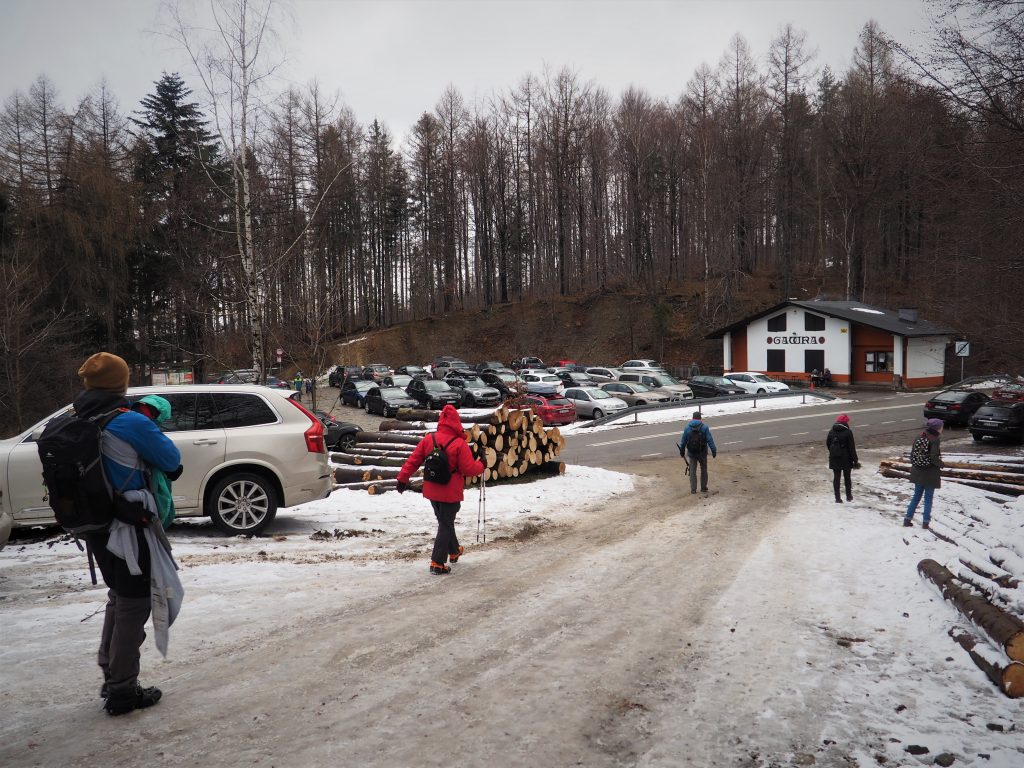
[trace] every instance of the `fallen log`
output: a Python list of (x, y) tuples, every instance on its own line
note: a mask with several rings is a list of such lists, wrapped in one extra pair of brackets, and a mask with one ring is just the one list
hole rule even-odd
[(992, 581), (999, 586), (1008, 589), (1015, 589), (1019, 584), (1019, 580), (1012, 575), (1001, 568), (993, 564), (989, 565), (969, 556), (968, 554), (958, 556), (960, 563), (973, 572)]
[(988, 678), (993, 683), (1010, 698), (1021, 698), (1024, 694), (1024, 665), (1019, 661), (1011, 661), (1005, 664), (971, 633), (954, 627), (949, 630), (948, 635), (963, 648), (978, 667)]
[(418, 421), (411, 421), (391, 419), (386, 419), (381, 421), (378, 427), (378, 432), (395, 432), (393, 431), (406, 432), (418, 431), (425, 434), (428, 429), (426, 422)]
[[(1024, 495), (1024, 486), (1006, 485), (980, 482), (953, 477), (944, 476), (944, 480), (951, 482), (1007, 496), (1017, 496)], [(892, 466), (880, 466), (879, 472), (882, 476), (895, 479), (910, 479), (909, 467), (905, 470)]]
[(389, 479), (394, 479), (398, 477), (401, 468), (376, 466), (368, 467), (348, 467), (344, 466), (334, 468), (334, 478), (336, 483), (357, 482), (362, 482), (374, 480)]
[[(388, 480), (375, 480), (352, 483), (334, 484), (334, 490), (368, 490), (374, 487), (381, 486), (393, 488), (397, 487), (397, 480)], [(412, 478), (408, 485), (409, 490), (421, 492), (423, 483), (422, 479), (416, 478)]]
[(564, 475), (566, 467), (565, 462), (551, 461), (546, 461), (538, 466), (538, 471), (543, 474), (552, 475)]
[(338, 464), (356, 466), (372, 466), (401, 467), (405, 462), (405, 458), (401, 457), (396, 457), (392, 458), (377, 456), (368, 456), (334, 453), (329, 457), (333, 463)]
[(944, 599), (952, 603), (962, 614), (983, 631), (1015, 661), (1024, 661), (1024, 622), (994, 605), (988, 600), (956, 584), (956, 579), (953, 573), (932, 559), (924, 559), (917, 566), (918, 572), (927, 578), (938, 587)]
[(356, 441), (357, 445), (361, 443), (383, 443), (399, 445), (409, 445), (416, 446), (422, 437), (399, 435), (391, 433), (367, 432), (360, 431), (356, 435)]

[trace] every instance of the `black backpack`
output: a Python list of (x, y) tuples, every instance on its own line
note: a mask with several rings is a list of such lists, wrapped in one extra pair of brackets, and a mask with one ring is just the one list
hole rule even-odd
[(912, 466), (919, 468), (926, 468), (931, 466), (930, 449), (930, 442), (926, 436), (922, 435), (915, 440), (912, 447), (910, 459)]
[(695, 429), (691, 429), (690, 433), (687, 438), (686, 445), (686, 450), (692, 454), (699, 455), (705, 452), (707, 448), (707, 441), (702, 429), (699, 427)]
[(433, 446), (432, 450), (424, 462), (423, 466), (424, 480), (441, 484), (448, 484), (452, 474), (446, 449), (458, 438), (454, 438), (442, 447), (437, 444), (436, 433), (431, 435)]
[(106, 528), (114, 518), (114, 497), (101, 460), (100, 440), (102, 431), (122, 410), (118, 409), (89, 418), (83, 418), (67, 414), (56, 417), (48, 423), (37, 441), (37, 446), (43, 470), (43, 481), (47, 490), (49, 503), (58, 524), (74, 535)]

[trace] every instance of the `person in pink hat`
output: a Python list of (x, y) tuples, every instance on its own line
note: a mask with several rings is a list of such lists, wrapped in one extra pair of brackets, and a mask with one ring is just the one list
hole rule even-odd
[(826, 445), (829, 456), (829, 467), (833, 472), (833, 482), (835, 503), (843, 503), (840, 491), (840, 478), (841, 474), (845, 483), (846, 501), (853, 501), (851, 470), (860, 466), (856, 450), (853, 433), (849, 426), (849, 418), (847, 414), (840, 414), (830, 430), (826, 438)]

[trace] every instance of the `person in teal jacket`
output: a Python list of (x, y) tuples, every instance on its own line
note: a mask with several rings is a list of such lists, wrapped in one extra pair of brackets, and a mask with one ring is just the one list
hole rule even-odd
[(707, 458), (709, 450), (713, 458), (717, 456), (717, 449), (708, 426), (701, 419), (701, 414), (698, 410), (692, 414), (692, 420), (688, 423), (683, 432), (678, 446), (681, 453), (685, 452), (689, 468), (691, 494), (697, 494), (697, 467), (700, 467), (700, 489), (703, 493), (708, 491), (708, 481)]

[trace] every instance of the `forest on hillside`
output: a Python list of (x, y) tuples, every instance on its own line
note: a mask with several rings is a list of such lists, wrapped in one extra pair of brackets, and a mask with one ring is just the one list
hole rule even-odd
[(24, 426), (51, 405), (39, 385), (101, 347), (119, 353), (136, 366), (184, 366), (196, 370), (272, 364), (274, 348), (316, 366), (330, 341), (365, 329), (527, 299), (601, 291), (641, 292), (655, 305), (664, 291), (688, 286), (700, 295), (698, 324), (708, 329), (732, 321), (751, 275), (770, 275), (779, 300), (810, 282), (822, 294), (883, 305), (909, 295), (926, 318), (959, 328), (998, 366), (1019, 369), (1024, 144), (1024, 3), (1014, 0), (934, 0), (934, 35), (927, 45), (909, 49), (869, 21), (846, 72), (816, 65), (813, 42), (792, 24), (781, 27), (768, 51), (754, 51), (736, 35), (716, 67), (703, 66), (681, 83), (678, 99), (658, 101), (638, 86), (615, 95), (571, 69), (524, 75), (517, 85), (472, 106), (450, 87), (423, 114), (400, 144), (377, 119), (364, 124), (337, 97), (317, 89), (261, 92), (270, 65), (251, 55), (272, 18), (272, 2), (217, 4), (227, 34), (209, 45), (180, 17), (174, 30), (197, 64), (195, 73), (156, 73), (152, 92), (139, 104), (122, 107), (106, 87), (71, 101), (45, 75), (7, 97), (0, 111), (0, 351), (0, 423)]

